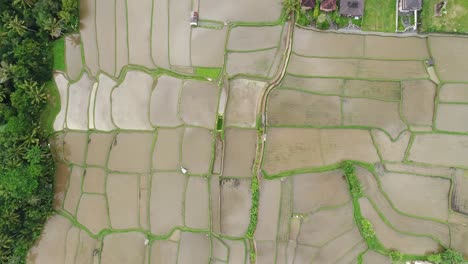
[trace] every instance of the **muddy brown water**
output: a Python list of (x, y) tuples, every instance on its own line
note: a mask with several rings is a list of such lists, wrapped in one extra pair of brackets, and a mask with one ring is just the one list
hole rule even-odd
[(256, 113), (263, 89), (266, 87), (266, 83), (262, 82), (244, 79), (235, 79), (230, 82), (229, 95), (227, 104), (225, 121), (227, 126), (255, 127), (256, 121)]
[(205, 174), (209, 172), (210, 165), (212, 156), (212, 146), (214, 139), (213, 134), (214, 133), (207, 129), (191, 127), (187, 127), (185, 130), (183, 139), (182, 148), (182, 166), (189, 171), (187, 173), (198, 174)]
[(153, 60), (157, 66), (165, 68), (169, 68), (169, 47), (168, 43), (169, 33), (169, 14), (167, 11), (169, 7), (169, 2), (162, 0), (158, 0), (153, 2), (154, 7), (153, 9), (152, 30), (151, 35), (152, 39), (152, 47), (151, 45)]
[(129, 62), (130, 64), (141, 65), (149, 68), (153, 68), (154, 64), (152, 60), (150, 42), (152, 18), (152, 1), (148, 0), (140, 1), (137, 4), (126, 4), (127, 12), (127, 24), (128, 40)]
[(116, 44), (115, 39), (116, 32), (115, 27), (115, 21), (116, 17), (115, 8), (115, 0), (97, 0), (96, 3), (96, 31), (97, 41), (99, 53), (100, 62), (99, 67), (100, 65), (101, 70), (111, 75), (115, 75), (115, 48)]
[(343, 176), (343, 172), (340, 170), (326, 172), (320, 173), (300, 174), (293, 177), (293, 192), (294, 202), (293, 204), (295, 213), (309, 213), (325, 206), (335, 206), (343, 204), (350, 200), (350, 197), (346, 181)]
[(112, 145), (115, 135), (111, 133), (92, 133), (89, 134), (87, 154), (87, 164), (90, 165), (102, 166), (106, 166), (107, 159), (111, 148), (111, 143)]
[(158, 170), (180, 170), (181, 148), (184, 129), (185, 128), (168, 129), (162, 128), (157, 130), (157, 137), (154, 150), (153, 157), (153, 169)]
[(200, 177), (189, 177), (188, 183), (185, 194), (185, 225), (192, 228), (204, 229), (208, 229), (210, 216), (209, 213), (209, 200), (208, 183), (208, 179)]
[(361, 198), (359, 202), (361, 209), (362, 215), (369, 220), (372, 224), (376, 233), (377, 237), (385, 247), (394, 249), (407, 254), (424, 254), (436, 251), (439, 249), (438, 243), (431, 239), (426, 237), (418, 237), (406, 235), (398, 233), (394, 230), (388, 226), (383, 221), (375, 210), (371, 203), (365, 198)]
[(153, 143), (154, 135), (153, 133), (130, 132), (117, 134), (112, 145), (112, 148), (109, 155), (108, 168), (115, 171), (126, 172), (144, 173), (150, 171), (151, 161), (151, 152)]
[(151, 95), (150, 112), (150, 119), (151, 123), (155, 126), (176, 126), (182, 123), (179, 116), (179, 96), (181, 91), (182, 85), (182, 81), (178, 79), (168, 76), (162, 76), (157, 79), (156, 85)]
[(147, 73), (133, 70), (134, 71), (128, 71), (123, 82), (113, 90), (111, 95), (112, 113), (113, 120), (116, 126), (123, 129), (151, 130), (152, 128), (149, 118), (150, 97), (153, 86), (153, 77)]
[(450, 37), (430, 36), (428, 42), (432, 55), (437, 63), (436, 68), (440, 78), (445, 81), (459, 81), (464, 82), (468, 81), (468, 76), (466, 73), (466, 68), (468, 68), (468, 62), (466, 59), (468, 56), (468, 49), (466, 49), (468, 42), (468, 38), (452, 36)]
[(192, 64), (196, 66), (207, 67), (222, 67), (224, 62), (224, 51), (225, 43), (227, 35), (227, 29), (225, 28), (221, 30), (197, 27), (192, 29), (191, 36), (191, 60)]
[(266, 77), (268, 76), (270, 67), (273, 63), (276, 53), (276, 49), (265, 50), (245, 53), (244, 52), (238, 53), (228, 53), (228, 59), (226, 69), (230, 77), (237, 74), (244, 74), (261, 76)]
[(225, 130), (225, 144), (223, 176), (230, 176), (250, 178), (253, 174), (252, 169), (254, 163), (256, 152), (257, 134), (257, 130), (230, 128)]
[(227, 234), (227, 235), (240, 237), (244, 235), (247, 230), (250, 218), (249, 213), (251, 203), (250, 180), (232, 179), (224, 179), (221, 183), (221, 233)]
[[(336, 96), (321, 96), (297, 91), (287, 90), (275, 90), (269, 95), (267, 108), (268, 110), (268, 123), (271, 125), (292, 125), (305, 126), (309, 125), (322, 126), (336, 126), (341, 124), (341, 104), (340, 97)], [(288, 109), (288, 111), (283, 110)]]
[(333, 209), (327, 209), (310, 214), (302, 219), (300, 229), (299, 235), (297, 239), (299, 243), (316, 246), (324, 245), (332, 240), (336, 237), (354, 228), (355, 226), (353, 214), (353, 208), (351, 203), (349, 203), (344, 206)]
[(230, 50), (245, 50), (253, 50), (269, 48), (277, 46), (279, 42), (282, 28), (281, 26), (271, 26), (267, 27), (236, 27), (231, 30), (227, 47)]
[(257, 227), (255, 233), (255, 239), (260, 240), (276, 240), (278, 229), (279, 216), (280, 212), (281, 200), (281, 181), (277, 180), (265, 180), (261, 182), (260, 187), (262, 191), (262, 195), (260, 195), (259, 206), (258, 220)]
[(200, 233), (187, 233), (185, 232), (181, 234), (181, 240), (179, 246), (178, 259), (178, 263), (183, 263), (204, 264), (210, 262), (210, 241), (208, 235)]
[(219, 90), (217, 85), (209, 82), (195, 81), (185, 81), (183, 85), (182, 94), (180, 100), (180, 115), (186, 124), (205, 127), (210, 129), (214, 129), (216, 121), (216, 115), (217, 111)]
[(82, 66), (81, 47), (81, 38), (79, 34), (73, 34), (66, 37), (65, 38), (66, 61), (67, 73), (70, 79), (75, 80), (78, 78), (81, 71)]
[(183, 225), (183, 208), (185, 187), (187, 182), (186, 177), (180, 173), (168, 173), (157, 173), (153, 175), (151, 190), (150, 211), (150, 220), (151, 232), (158, 235), (166, 235), (175, 227)]
[(66, 164), (59, 162), (61, 163), (56, 163), (56, 169), (54, 179), (55, 179), (54, 186), (54, 200), (53, 205), (54, 209), (58, 209), (62, 207), (64, 201), (66, 189), (67, 189), (68, 181), (70, 173), (70, 167)]
[(450, 182), (448, 179), (444, 179), (433, 177), (427, 177), (407, 174), (387, 173), (381, 176), (383, 190), (387, 193), (395, 206), (404, 212), (424, 217), (428, 217), (446, 221), (448, 217), (449, 211), (448, 206), (449, 202)]
[[(397, 206), (390, 203), (386, 196), (379, 190), (378, 183), (374, 175), (365, 169), (358, 167), (357, 172), (359, 179), (363, 184), (366, 196), (372, 199), (378, 209), (392, 225), (396, 229), (403, 232), (407, 232), (434, 237), (440, 241), (444, 245), (448, 245), (450, 237), (448, 226), (439, 222), (415, 218), (399, 213), (395, 210), (393, 206)], [(426, 247), (426, 251), (437, 250), (437, 247), (434, 247), (438, 244), (435, 240), (430, 239), (435, 246), (430, 247), (428, 243), (419, 245), (420, 249)], [(397, 209), (401, 210), (398, 206)]]
[(117, 229), (122, 229), (139, 228), (139, 221), (138, 223), (139, 210), (138, 198), (139, 192), (139, 175), (123, 174), (109, 174), (107, 181), (107, 198), (109, 202), (109, 215), (112, 228)]
[(426, 80), (419, 80), (417, 81), (406, 81), (402, 82), (402, 113), (405, 118), (409, 124), (414, 125), (432, 125), (433, 114), (434, 110), (434, 104), (436, 92), (436, 85), (430, 81)]
[(80, 2), (80, 31), (82, 42), (85, 48), (84, 51), (84, 55), (87, 66), (88, 66), (93, 74), (94, 75), (98, 72), (99, 66), (99, 59), (97, 43), (96, 30), (96, 19), (95, 0), (85, 0)]

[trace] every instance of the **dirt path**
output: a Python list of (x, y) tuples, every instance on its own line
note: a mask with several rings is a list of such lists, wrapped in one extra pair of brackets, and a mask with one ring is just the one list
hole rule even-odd
[[(279, 85), (285, 75), (287, 66), (289, 62), (291, 56), (293, 35), (295, 23), (294, 24), (295, 18), (294, 12), (292, 12), (289, 17), (288, 21), (287, 38), (286, 48), (283, 54), (282, 60), (279, 69), (273, 78), (268, 84), (266, 88), (261, 96), (261, 101), (257, 110), (257, 116), (261, 116), (261, 129), (257, 127), (258, 131), (257, 145), (256, 156), (253, 171), (254, 171), (258, 181), (260, 183), (263, 177), (261, 169), (261, 165), (263, 160), (263, 156), (267, 134), (266, 136), (267, 116), (267, 112), (266, 112), (268, 97), (271, 91)], [(255, 239), (251, 238), (250, 241), (250, 245), (253, 246), (254, 252), (257, 252), (256, 244)], [(257, 263), (250, 261), (254, 264)]]

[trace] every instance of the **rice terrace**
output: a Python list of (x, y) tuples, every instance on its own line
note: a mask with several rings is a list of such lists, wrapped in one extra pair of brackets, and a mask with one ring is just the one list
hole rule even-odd
[[(31, 248), (25, 246), (16, 253), (14, 245), (16, 235), (0, 236), (0, 263), (57, 264), (374, 264), (409, 263), (455, 264), (468, 263), (468, 51), (468, 6), (456, 0), (301, 0), (76, 0), (79, 7), (79, 28), (64, 31), (53, 38), (53, 82), (49, 82), (40, 127), (47, 132), (46, 141), (32, 144), (50, 150), (55, 170), (52, 183), (37, 186), (50, 186), (51, 207), (46, 223), (31, 231)], [(0, 187), (0, 208), (10, 201), (2, 196), (15, 188)], [(0, 128), (0, 133), (7, 133), (12, 126), (6, 117)], [(41, 0), (26, 0), (24, 4), (35, 10)], [(9, 226), (0, 222), (0, 230), (8, 230)], [(2, 219), (12, 218), (4, 209)], [(11, 92), (12, 106), (17, 101)]]

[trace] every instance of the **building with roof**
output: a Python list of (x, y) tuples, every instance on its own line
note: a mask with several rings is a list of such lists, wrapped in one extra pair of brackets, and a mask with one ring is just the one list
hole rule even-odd
[(342, 16), (355, 17), (359, 17), (363, 16), (364, 12), (364, 0), (340, 0), (340, 13)]
[(314, 9), (316, 4), (316, 0), (301, 0), (301, 6), (302, 8), (307, 10)]
[(320, 10), (327, 12), (330, 12), (336, 10), (337, 8), (336, 0), (322, 0), (321, 4), (320, 5)]
[(418, 11), (422, 9), (422, 0), (399, 0), (399, 11), (402, 12), (411, 12)]

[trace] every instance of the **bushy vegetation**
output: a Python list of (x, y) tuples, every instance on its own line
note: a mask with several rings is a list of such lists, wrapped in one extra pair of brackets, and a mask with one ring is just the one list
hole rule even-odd
[(435, 264), (457, 264), (468, 263), (466, 262), (465, 262), (463, 257), (460, 253), (456, 251), (451, 249), (448, 249), (443, 252), (439, 254), (436, 254), (428, 256), (427, 260), (432, 263)]
[(255, 175), (252, 177), (251, 186), (251, 193), (252, 197), (251, 198), (252, 203), (250, 211), (250, 222), (247, 231), (246, 237), (249, 238), (253, 238), (256, 228), (258, 221), (259, 200), (259, 183), (257, 178)]
[(48, 100), (48, 96), (46, 83), (51, 80), (53, 59), (52, 50), (52, 40), (68, 32), (77, 30), (79, 22), (78, 0), (0, 0), (0, 149), (0, 220), (0, 263), (23, 263), (28, 250), (40, 234), (45, 221), (52, 211), (54, 163), (47, 142), (47, 136), (44, 132), (39, 121), (41, 114)]
[(316, 26), (318, 29), (325, 30), (329, 28), (330, 26), (329, 21), (328, 23), (327, 15), (324, 13), (323, 13), (319, 15), (316, 21)]
[(344, 162), (342, 167), (345, 175), (348, 182), (352, 198), (354, 199), (358, 199), (363, 196), (362, 195), (362, 187), (357, 175), (355, 172), (355, 168), (353, 164), (350, 162)]

